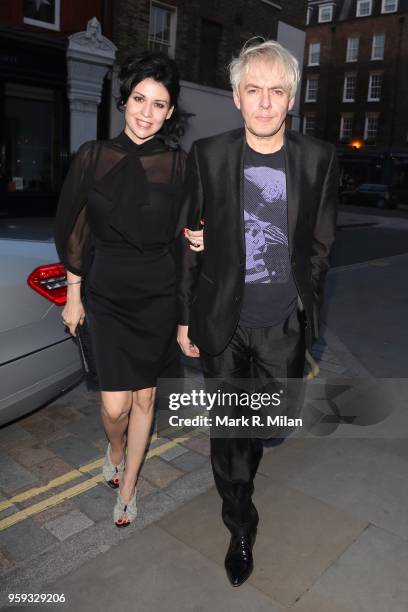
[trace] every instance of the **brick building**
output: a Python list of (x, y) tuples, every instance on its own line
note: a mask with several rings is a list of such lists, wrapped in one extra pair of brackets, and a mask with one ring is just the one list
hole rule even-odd
[[(278, 40), (292, 51), (301, 62), (303, 57), (307, 0), (135, 0), (0, 0), (0, 214), (37, 213), (53, 211), (69, 160), (69, 156), (83, 141), (116, 135), (123, 127), (123, 115), (117, 111), (115, 104), (117, 89), (115, 68), (104, 73), (102, 95), (99, 99), (95, 74), (105, 68), (81, 53), (90, 41), (90, 32), (84, 33), (88, 22), (95, 16), (102, 27), (103, 43), (98, 31), (94, 32), (93, 51), (103, 52), (103, 47), (113, 52), (117, 45), (119, 59), (127, 50), (162, 49), (177, 60), (182, 78), (181, 106), (190, 117), (182, 144), (187, 150), (192, 140), (236, 127), (241, 124), (241, 117), (232, 102), (226, 67), (232, 57), (250, 37), (260, 35)], [(292, 111), (289, 123), (297, 130), (300, 124), (298, 104)], [(72, 35), (79, 37), (75, 52), (77, 60), (75, 64), (69, 56)], [(73, 90), (78, 97), (73, 102)]]
[(308, 5), (301, 108), (303, 132), (336, 143), (341, 163), (343, 183), (381, 182), (399, 184), (408, 184), (408, 115), (406, 111), (408, 100), (408, 0), (309, 0)]
[[(109, 37), (111, 20), (109, 3), (98, 0), (0, 0), (0, 210), (2, 214), (46, 213), (54, 208), (63, 177), (68, 164), (70, 149), (70, 105), (68, 99), (67, 63), (66, 56), (69, 35), (86, 29), (87, 23), (94, 15), (102, 23)], [(100, 110), (101, 119), (109, 108), (109, 99)]]
[(182, 79), (210, 86), (229, 89), (228, 77), (226, 67), (233, 55), (241, 48), (245, 41), (254, 36), (263, 36), (267, 38), (277, 39), (279, 22), (284, 22), (304, 31), (307, 3), (300, 0), (273, 1), (265, 0), (168, 0), (164, 2), (146, 0), (117, 0), (114, 5), (113, 30), (113, 40), (119, 49), (119, 55), (129, 48), (143, 49), (147, 46), (169, 51), (178, 63)]
[[(114, 4), (113, 25), (113, 42), (117, 45), (119, 60), (128, 49), (142, 50), (147, 47), (165, 50), (178, 62), (182, 80), (182, 91), (181, 102), (184, 110), (193, 116), (190, 120), (183, 144), (187, 149), (193, 139), (215, 133), (240, 125), (240, 114), (234, 111), (228, 79), (227, 66), (233, 56), (250, 37), (259, 36), (275, 39), (289, 48), (302, 64), (307, 0), (167, 0), (163, 2), (154, 0), (116, 0)], [(117, 132), (121, 120), (112, 106), (112, 134)], [(299, 126), (299, 108), (294, 106), (290, 123), (296, 130)]]

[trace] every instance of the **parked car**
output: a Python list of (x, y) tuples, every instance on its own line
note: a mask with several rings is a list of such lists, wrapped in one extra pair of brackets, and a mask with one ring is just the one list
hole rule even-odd
[(82, 371), (79, 350), (61, 322), (61, 309), (66, 299), (66, 276), (64, 266), (59, 262), (52, 236), (52, 223), (48, 220), (48, 228), (41, 219), (5, 220), (0, 223), (0, 289), (1, 293), (0, 308), (0, 426), (31, 411), (52, 399), (81, 379)]
[(400, 201), (401, 197), (401, 194), (398, 189), (392, 186), (384, 184), (363, 183), (355, 189), (343, 191), (340, 195), (340, 200), (342, 204), (364, 205), (375, 206), (378, 208), (395, 208)]

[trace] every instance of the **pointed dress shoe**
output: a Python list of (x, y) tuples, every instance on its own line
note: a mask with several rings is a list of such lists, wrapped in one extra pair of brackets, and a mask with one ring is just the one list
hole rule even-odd
[(225, 560), (225, 567), (228, 578), (233, 586), (236, 587), (244, 583), (249, 577), (253, 570), (253, 561), (252, 550), (255, 539), (255, 533), (244, 535), (232, 535), (228, 551)]

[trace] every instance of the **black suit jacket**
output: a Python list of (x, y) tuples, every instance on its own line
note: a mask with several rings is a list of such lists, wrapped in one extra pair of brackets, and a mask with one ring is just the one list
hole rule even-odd
[[(204, 235), (205, 251), (199, 255), (188, 249), (183, 249), (179, 287), (180, 323), (189, 325), (189, 336), (191, 341), (206, 352), (215, 355), (224, 350), (233, 335), (238, 324), (244, 287), (246, 262), (243, 203), (243, 190), (245, 135), (243, 128), (197, 141), (193, 145), (187, 160), (183, 201), (184, 218), (188, 228), (198, 228), (200, 218), (205, 218)], [(318, 335), (318, 310), (321, 301), (324, 278), (329, 266), (329, 254), (335, 235), (338, 189), (338, 167), (334, 145), (286, 129), (284, 134), (288, 212), (288, 231), (290, 258), (293, 275), (299, 293), (299, 307), (305, 312), (306, 340), (309, 347)]]

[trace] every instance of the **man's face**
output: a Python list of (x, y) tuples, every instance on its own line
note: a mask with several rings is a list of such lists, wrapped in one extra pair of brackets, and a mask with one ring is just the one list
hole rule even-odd
[(234, 93), (234, 102), (242, 114), (246, 128), (250, 133), (258, 137), (270, 137), (284, 130), (284, 122), (288, 111), (292, 109), (295, 99), (290, 97), (287, 86), (283, 67), (277, 62), (273, 63), (263, 59), (255, 59), (248, 65), (248, 72), (244, 74), (239, 85), (239, 91)]

